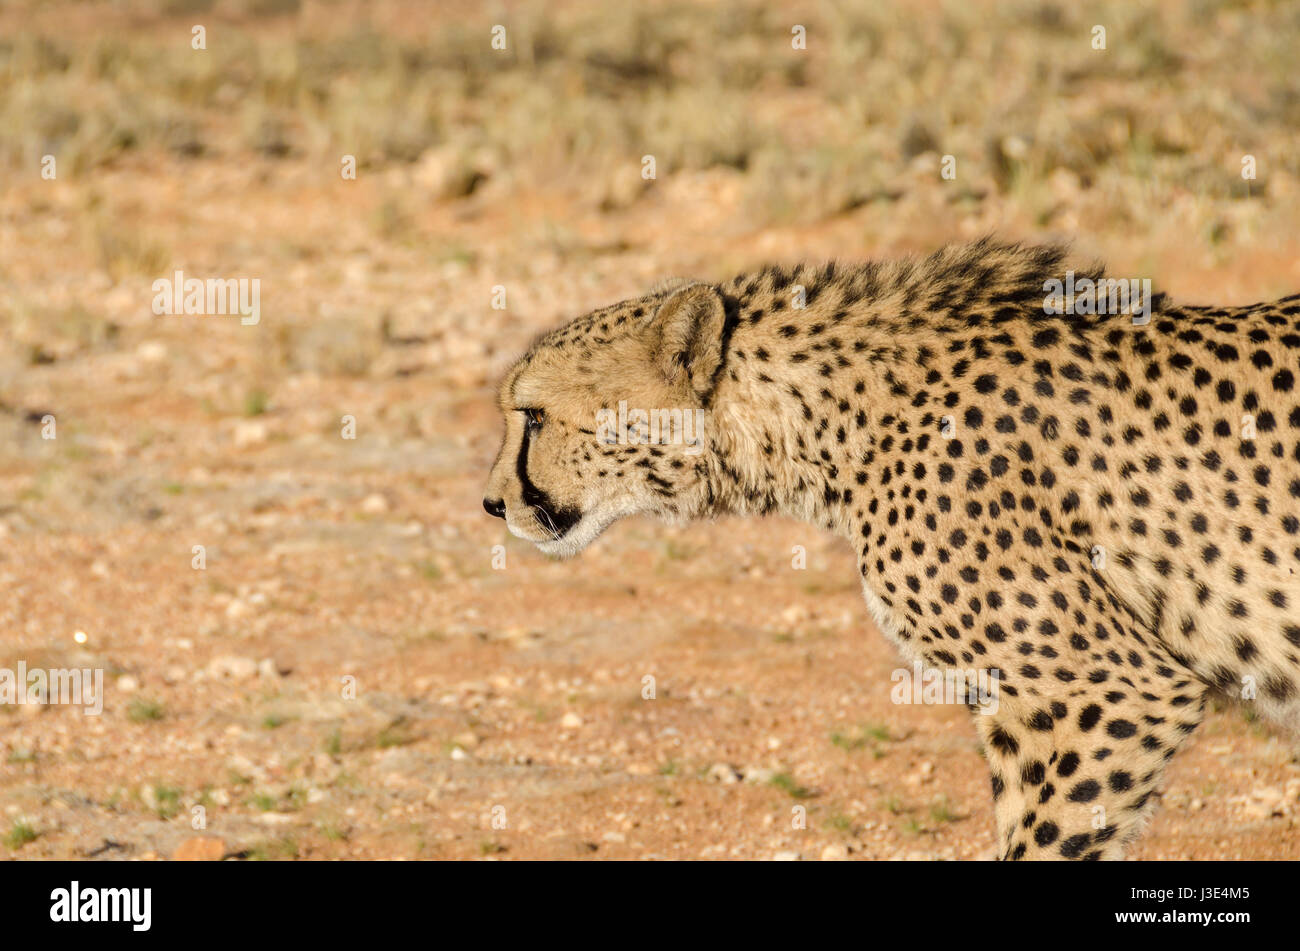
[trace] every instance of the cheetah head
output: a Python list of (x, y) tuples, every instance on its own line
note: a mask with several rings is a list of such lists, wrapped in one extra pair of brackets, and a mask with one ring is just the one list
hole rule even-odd
[(708, 478), (712, 462), (708, 400), (722, 364), (725, 307), (717, 288), (706, 284), (682, 282), (594, 312), (542, 336), (507, 373), (499, 389), (499, 406), (505, 418), (505, 437), (490, 474), (483, 503), (489, 513), (505, 520), (512, 535), (532, 541), (545, 554), (566, 557), (581, 551), (617, 519), (642, 512), (677, 522), (703, 514), (709, 499)]

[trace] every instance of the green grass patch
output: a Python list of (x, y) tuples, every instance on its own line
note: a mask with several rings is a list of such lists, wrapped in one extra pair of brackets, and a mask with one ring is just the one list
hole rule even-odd
[(161, 703), (150, 698), (142, 697), (134, 697), (128, 704), (127, 716), (130, 721), (137, 724), (160, 721), (165, 717), (165, 709)]
[(805, 799), (814, 797), (816, 792), (798, 783), (788, 773), (778, 773), (769, 780), (769, 784), (784, 791), (794, 799)]
[(3, 838), (4, 844), (11, 850), (15, 851), (27, 844), (37, 839), (39, 835), (30, 823), (22, 819), (18, 819), (13, 822), (10, 829)]

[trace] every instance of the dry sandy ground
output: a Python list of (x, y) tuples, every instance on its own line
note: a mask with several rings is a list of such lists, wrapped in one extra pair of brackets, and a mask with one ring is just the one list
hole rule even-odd
[[(890, 675), (899, 661), (867, 619), (847, 549), (796, 523), (728, 521), (673, 530), (639, 520), (619, 525), (578, 560), (554, 564), (512, 538), (480, 509), (480, 490), (500, 432), (490, 401), (494, 380), (539, 329), (678, 272), (716, 278), (766, 257), (854, 257), (921, 249), (991, 228), (1019, 237), (1036, 231), (1003, 207), (937, 223), (925, 201), (861, 210), (815, 228), (747, 228), (734, 172), (679, 173), (624, 212), (602, 213), (579, 188), (450, 203), (405, 200), (392, 224), (391, 196), (419, 194), (420, 165), (345, 182), (304, 162), (125, 162), (93, 180), (11, 188), (0, 195), (10, 328), (0, 358), (0, 666), (102, 666), (109, 674), (102, 717), (63, 707), (0, 707), (0, 826), (12, 857), (164, 858), (196, 835), (221, 839), (213, 853), (258, 858), (990, 858), (994, 841), (987, 776), (964, 709), (892, 705)], [(1137, 858), (1300, 858), (1300, 767), (1289, 745), (1233, 710), (1214, 713), (1170, 771), (1163, 803)], [(1129, 235), (1081, 245), (1128, 266), (1147, 261), (1160, 286), (1186, 299), (1238, 303), (1300, 288), (1296, 238), (1241, 241), (1212, 254), (1176, 241), (1176, 210), (1154, 242)], [(152, 315), (149, 266), (114, 276), (155, 241), (191, 273), (262, 278), (262, 322)], [(105, 249), (81, 225), (91, 202), (125, 246)], [(495, 284), (507, 287), (508, 310), (488, 306)], [(43, 415), (57, 418), (57, 439), (41, 438)], [(807, 549), (806, 569), (791, 567), (795, 545)], [(356, 439), (342, 438), (343, 416), (355, 417)], [(192, 567), (194, 545), (205, 546), (206, 568)]]

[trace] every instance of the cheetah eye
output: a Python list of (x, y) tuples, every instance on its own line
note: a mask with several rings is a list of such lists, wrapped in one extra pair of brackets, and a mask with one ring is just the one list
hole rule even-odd
[(525, 415), (526, 426), (531, 430), (535, 431), (541, 428), (545, 418), (544, 410), (533, 408), (528, 408), (521, 410)]

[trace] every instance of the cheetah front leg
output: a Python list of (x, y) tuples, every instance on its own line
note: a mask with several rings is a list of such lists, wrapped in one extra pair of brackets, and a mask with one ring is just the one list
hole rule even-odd
[[(1199, 723), (1203, 713), (1204, 688), (1182, 677), (1148, 676), (1135, 689), (1133, 676), (1125, 676), (1057, 690), (1046, 698), (1041, 690), (1002, 699), (995, 714), (976, 714), (991, 770), (998, 834), (998, 856), (1004, 859), (1119, 859), (1150, 817), (1165, 765)], [(1155, 652), (1134, 650), (1129, 662), (1144, 653), (1142, 668), (1170, 670)]]

